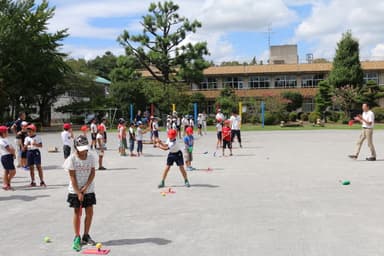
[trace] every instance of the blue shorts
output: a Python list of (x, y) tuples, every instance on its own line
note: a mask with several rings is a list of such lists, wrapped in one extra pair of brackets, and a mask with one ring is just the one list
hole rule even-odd
[(28, 166), (37, 165), (41, 165), (41, 155), (39, 150), (37, 149), (33, 150), (28, 150), (27, 153), (27, 162)]
[(13, 155), (9, 154), (5, 155), (4, 154), (1, 158), (1, 162), (3, 166), (6, 171), (15, 170), (14, 161)]
[(184, 165), (184, 161), (182, 152), (180, 151), (176, 152), (178, 153), (169, 153), (167, 159), (167, 165), (170, 166), (172, 166), (176, 161), (177, 166), (182, 166)]
[(153, 131), (153, 135), (155, 138), (159, 138), (159, 134), (157, 130), (155, 131)]

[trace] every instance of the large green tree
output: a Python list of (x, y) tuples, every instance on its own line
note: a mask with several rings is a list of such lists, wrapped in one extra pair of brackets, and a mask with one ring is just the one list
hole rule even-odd
[(338, 42), (335, 56), (333, 62), (333, 67), (330, 73), (329, 77), (329, 81), (331, 85), (335, 88), (339, 88), (344, 86), (349, 85), (355, 88), (361, 88), (364, 82), (363, 78), (364, 76), (359, 57), (359, 42), (352, 37), (352, 33), (349, 31), (342, 34), (342, 39)]
[[(207, 49), (206, 42), (199, 42), (195, 44), (184, 42), (188, 35), (194, 32), (203, 25), (196, 20), (192, 21), (178, 14), (179, 6), (170, 1), (151, 3), (148, 10), (148, 14), (144, 16), (141, 23), (143, 30), (142, 34), (132, 35), (127, 31), (124, 31), (118, 40), (125, 49), (128, 56), (133, 55), (137, 58), (137, 60), (155, 79), (163, 84), (163, 90), (170, 96), (170, 87), (178, 87), (181, 91), (181, 82), (191, 83), (200, 81), (203, 77), (203, 70), (209, 66), (209, 63), (204, 60), (204, 56), (209, 54)], [(165, 98), (168, 106), (171, 102), (168, 96)]]
[(94, 59), (89, 61), (88, 64), (89, 68), (95, 71), (96, 75), (104, 78), (111, 79), (110, 75), (112, 70), (117, 67), (117, 61), (118, 57), (115, 56), (112, 52), (108, 51), (102, 56), (98, 56)]
[(2, 79), (6, 92), (8, 98), (14, 109), (18, 108), (20, 105), (25, 108), (38, 105), (41, 122), (45, 125), (50, 125), (50, 120), (51, 106), (62, 93), (66, 90), (65, 79), (65, 75), (70, 72), (70, 68), (66, 64), (62, 58), (66, 56), (58, 50), (61, 46), (60, 42), (68, 35), (66, 29), (60, 30), (54, 33), (48, 32), (47, 24), (54, 14), (55, 8), (50, 7), (47, 1), (43, 0), (39, 5), (36, 5), (34, 0), (17, 1), (7, 0), (0, 0), (0, 7), (1, 18), (0, 27), (0, 67)]

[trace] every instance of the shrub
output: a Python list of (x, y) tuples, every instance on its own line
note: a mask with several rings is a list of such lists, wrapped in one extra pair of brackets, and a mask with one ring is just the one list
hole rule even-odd
[(207, 126), (210, 126), (215, 124), (215, 118), (207, 117)]
[(311, 112), (308, 117), (310, 123), (316, 123), (317, 121), (317, 119), (321, 118), (321, 114), (317, 112)]
[[(264, 124), (267, 125), (274, 125), (278, 123), (278, 119), (277, 119), (276, 115), (272, 114), (274, 113), (269, 112), (265, 112), (264, 115)], [(262, 121), (260, 116), (260, 122)]]
[(335, 111), (331, 111), (328, 116), (330, 121), (334, 122), (338, 122), (339, 121), (341, 116), (340, 112)]
[(374, 112), (375, 117), (375, 121), (378, 122), (384, 121), (384, 108), (380, 107), (375, 107), (373, 108), (372, 109), (373, 113)]
[(309, 120), (308, 113), (302, 113), (300, 117), (301, 120), (304, 121), (308, 121)]
[(298, 116), (296, 112), (290, 112), (289, 115), (289, 120), (292, 121), (296, 121)]

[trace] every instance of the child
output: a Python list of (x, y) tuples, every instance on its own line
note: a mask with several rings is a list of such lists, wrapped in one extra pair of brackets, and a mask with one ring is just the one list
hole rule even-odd
[(3, 181), (3, 187), (1, 187), (5, 190), (11, 190), (11, 181), (14, 176), (15, 176), (16, 172), (14, 164), (14, 160), (16, 157), (15, 150), (9, 143), (7, 138), (8, 136), (8, 127), (4, 126), (0, 126), (0, 146), (1, 162), (3, 166), (4, 170)]
[(94, 117), (91, 121), (90, 129), (91, 133), (91, 137), (92, 141), (91, 144), (91, 148), (92, 150), (94, 146), (96, 150), (96, 141), (97, 129), (96, 120)]
[(192, 153), (194, 144), (193, 129), (192, 127), (188, 127), (186, 130), (186, 134), (187, 134), (184, 138), (184, 154), (185, 158), (186, 168), (188, 171), (192, 171), (194, 169), (191, 165), (192, 159), (193, 161)]
[[(75, 153), (69, 156), (65, 161), (63, 166), (65, 171), (69, 172), (70, 182), (68, 188), (68, 192), (67, 202), (69, 203), (69, 207), (74, 208), (73, 224), (75, 235), (75, 237), (72, 248), (77, 251), (81, 251), (81, 244), (95, 245), (96, 244), (92, 239), (89, 234), (93, 216), (93, 207), (96, 203), (96, 198), (94, 190), (95, 164), (95, 159), (93, 155), (88, 153), (88, 149), (89, 149), (87, 137), (81, 135), (75, 138), (74, 143)], [(86, 215), (84, 223), (84, 233), (82, 239), (80, 237), (81, 215), (81, 211), (80, 207), (85, 208), (85, 213)]]
[(28, 135), (27, 132), (27, 128), (28, 124), (26, 121), (22, 121), (21, 124), (21, 131), (18, 132), (16, 136), (18, 148), (20, 153), (19, 152), (20, 161), (20, 165), (24, 170), (28, 170), (29, 169), (27, 165), (27, 158), (26, 154), (27, 152), (24, 147), (24, 143), (25, 139)]
[(33, 123), (27, 126), (27, 129), (28, 135), (25, 139), (24, 144), (25, 148), (27, 151), (27, 163), (29, 167), (31, 180), (30, 186), (34, 187), (36, 186), (34, 170), (34, 166), (36, 166), (40, 180), (40, 186), (46, 187), (43, 176), (43, 171), (41, 165), (41, 154), (39, 148), (42, 148), (42, 142), (41, 137), (39, 137), (36, 133), (36, 127)]
[(198, 126), (197, 124), (198, 128), (198, 135), (202, 136), (202, 130), (203, 122), (202, 115), (200, 112), (198, 115), (197, 122)]
[(232, 152), (231, 137), (231, 131), (230, 124), (231, 124), (230, 120), (226, 120), (225, 122), (224, 120), (224, 127), (222, 129), (223, 147), (223, 156), (225, 156), (225, 152), (224, 152), (226, 147), (228, 146), (230, 152), (230, 156), (232, 156)]
[(134, 127), (135, 129), (135, 125), (132, 121), (132, 123), (130, 123), (130, 127), (128, 131), (129, 135), (129, 146), (130, 154), (131, 158), (133, 156), (137, 156), (133, 153), (134, 149), (134, 143), (136, 139), (135, 132)]
[(169, 154), (168, 154), (166, 166), (164, 170), (162, 180), (160, 184), (159, 183), (158, 188), (163, 188), (165, 185), (165, 180), (169, 171), (171, 166), (176, 162), (176, 163), (180, 170), (184, 178), (185, 185), (186, 187), (190, 187), (189, 180), (188, 182), (187, 174), (184, 168), (184, 163), (182, 151), (181, 151), (177, 142), (176, 141), (177, 131), (173, 129), (172, 129), (168, 131), (168, 139), (165, 144), (159, 140), (158, 139), (155, 145), (161, 149), (165, 150), (169, 150)]
[(63, 147), (64, 159), (68, 158), (71, 152), (72, 139), (74, 138), (71, 124), (67, 123), (64, 123), (63, 127), (63, 131), (61, 134), (62, 141), (63, 143)]
[(98, 131), (98, 132), (96, 136), (96, 145), (98, 148), (98, 149), (99, 161), (98, 159), (99, 166), (98, 170), (106, 170), (106, 169), (103, 165), (104, 147), (104, 126), (100, 125), (97, 127)]
[(156, 118), (153, 118), (151, 126), (153, 136), (152, 140), (154, 143), (154, 147), (156, 146), (155, 143), (158, 141), (159, 137), (159, 131), (158, 131), (159, 129), (158, 122)]
[(217, 119), (216, 129), (217, 133), (217, 143), (216, 148), (219, 149), (219, 147), (222, 147), (222, 119), (218, 118), (220, 119)]
[(137, 155), (139, 156), (144, 154), (142, 152), (143, 148), (143, 134), (144, 134), (148, 131), (144, 129), (144, 126), (142, 122), (140, 121), (138, 121), (137, 136), (136, 135), (137, 147)]
[(103, 139), (104, 141), (104, 149), (106, 149), (107, 139), (107, 128), (106, 124), (107, 120), (106, 118), (103, 118), (101, 123), (99, 124), (104, 127)]
[(82, 125), (80, 129), (82, 131), (83, 135), (83, 136), (87, 137), (88, 130), (89, 130), (87, 125)]
[(127, 149), (126, 132), (126, 123), (124, 119), (122, 118), (119, 119), (118, 132), (118, 137), (120, 142), (119, 145), (119, 152), (121, 156), (126, 156), (126, 154), (125, 150)]

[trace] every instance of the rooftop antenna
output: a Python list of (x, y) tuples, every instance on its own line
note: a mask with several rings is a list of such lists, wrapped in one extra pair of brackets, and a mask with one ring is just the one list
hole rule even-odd
[(271, 44), (271, 35), (273, 32), (272, 27), (272, 23), (269, 23), (268, 26), (267, 30), (268, 40), (268, 48), (270, 48)]

